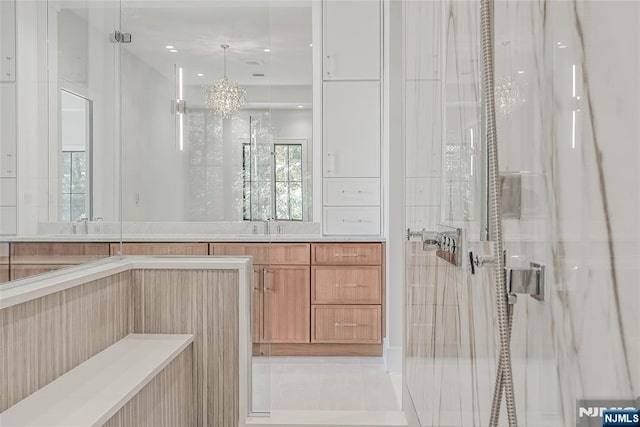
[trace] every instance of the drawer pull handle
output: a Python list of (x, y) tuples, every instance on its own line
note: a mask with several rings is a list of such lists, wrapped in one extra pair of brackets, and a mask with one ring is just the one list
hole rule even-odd
[(365, 255), (359, 254), (342, 254), (336, 253), (335, 256), (338, 257), (360, 257)]
[(368, 222), (362, 219), (352, 220), (342, 219), (342, 222), (345, 223), (352, 223), (356, 224), (359, 223)]
[(356, 284), (344, 284), (336, 283), (335, 287), (336, 286), (338, 288), (356, 288), (360, 286)]
[(363, 190), (351, 190), (353, 191), (346, 190), (342, 190), (340, 191), (344, 194), (348, 193), (361, 194), (363, 193)]
[(356, 323), (339, 322), (335, 322), (335, 327), (355, 327), (362, 326)]

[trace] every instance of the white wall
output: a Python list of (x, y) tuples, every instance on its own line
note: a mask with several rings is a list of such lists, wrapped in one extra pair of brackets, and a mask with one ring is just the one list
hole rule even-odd
[(180, 151), (176, 142), (174, 116), (171, 111), (171, 100), (175, 98), (175, 88), (174, 83), (123, 48), (121, 56), (122, 120), (122, 221), (185, 221), (187, 212), (187, 151)]

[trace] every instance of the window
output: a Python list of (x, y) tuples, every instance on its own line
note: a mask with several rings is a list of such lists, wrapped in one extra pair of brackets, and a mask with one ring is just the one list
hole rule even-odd
[(272, 218), (281, 221), (303, 221), (303, 197), (302, 144), (277, 143), (273, 144), (254, 144), (244, 143), (243, 148), (243, 164), (244, 220), (261, 220)]
[(62, 172), (61, 217), (61, 221), (75, 221), (81, 218), (87, 218), (87, 212), (86, 191), (87, 187), (86, 164), (86, 151), (62, 151)]
[(85, 98), (62, 89), (61, 93), (60, 130), (61, 159), (60, 168), (60, 221), (76, 221), (83, 218), (91, 219), (92, 212), (91, 193), (91, 159), (90, 155), (92, 148), (92, 102)]

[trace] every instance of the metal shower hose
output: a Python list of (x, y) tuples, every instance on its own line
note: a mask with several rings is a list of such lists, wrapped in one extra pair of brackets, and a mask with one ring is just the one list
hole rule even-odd
[(480, 18), (482, 66), (482, 83), (484, 98), (486, 139), (488, 159), (489, 211), (495, 258), (494, 269), (500, 352), (489, 425), (491, 427), (498, 426), (503, 391), (506, 402), (508, 422), (509, 427), (517, 427), (517, 421), (512, 374), (510, 347), (511, 326), (513, 314), (512, 307), (508, 303), (507, 298), (503, 251), (501, 191), (499, 176), (497, 135), (495, 107), (495, 94), (493, 52), (493, 24), (492, 14), (493, 0), (480, 0)]

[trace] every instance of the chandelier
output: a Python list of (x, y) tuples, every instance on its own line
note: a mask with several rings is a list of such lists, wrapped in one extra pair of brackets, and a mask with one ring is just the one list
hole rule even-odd
[(226, 52), (230, 45), (224, 44), (220, 46), (224, 49), (224, 76), (212, 86), (205, 86), (205, 103), (208, 108), (212, 109), (214, 113), (221, 116), (226, 119), (229, 118), (243, 107), (246, 101), (246, 91), (238, 86), (235, 82), (231, 80), (227, 77), (226, 57)]

